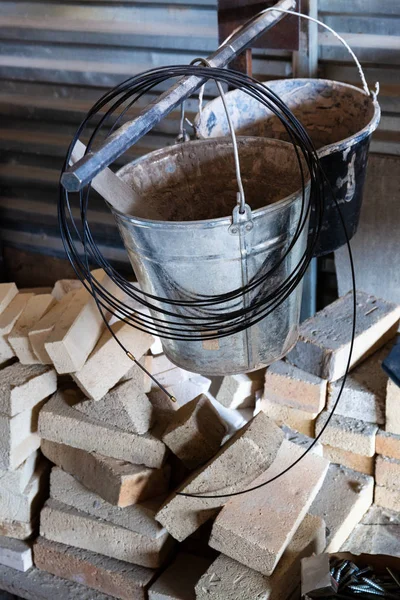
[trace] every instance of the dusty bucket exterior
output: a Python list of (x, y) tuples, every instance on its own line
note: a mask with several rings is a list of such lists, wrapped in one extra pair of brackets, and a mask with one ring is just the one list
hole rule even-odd
[[(334, 251), (347, 241), (340, 217), (333, 199), (334, 195), (340, 207), (346, 226), (349, 239), (356, 233), (361, 209), (369, 147), (372, 134), (379, 124), (380, 110), (377, 100), (355, 86), (325, 79), (292, 79), (271, 81), (264, 84), (282, 99), (306, 129), (315, 146), (327, 179), (325, 186), (325, 209), (320, 239), (314, 254), (318, 256)], [(234, 90), (225, 95), (227, 106), (236, 132), (240, 135), (259, 136), (289, 141), (287, 132), (277, 117), (259, 102), (240, 90)], [(221, 99), (216, 98), (205, 105), (201, 115), (196, 117), (197, 135), (203, 139), (230, 135), (225, 112)], [(313, 227), (313, 215), (311, 217), (310, 231)]]
[[(299, 221), (303, 198), (299, 166), (292, 145), (281, 141), (238, 137), (238, 145), (246, 202), (251, 208), (251, 218), (238, 227), (233, 226), (232, 213), (236, 203), (237, 186), (231, 141), (227, 139), (196, 141), (165, 148), (147, 155), (121, 169), (118, 174), (135, 189), (145, 206), (151, 206), (165, 215), (165, 221), (145, 220), (112, 210), (141, 289), (165, 299), (193, 299), (193, 295), (208, 295), (223, 294), (239, 288), (276, 263), (291, 242)], [(206, 375), (218, 375), (248, 372), (269, 364), (286, 354), (296, 342), (302, 289), (300, 284), (277, 310), (245, 331), (217, 339), (196, 341), (162, 339), (164, 351), (170, 360), (184, 369)], [(255, 294), (226, 302), (214, 309), (218, 315), (240, 308), (269, 291), (293, 271), (304, 251), (307, 235), (307, 227), (269, 282), (261, 285)], [(173, 319), (176, 324), (184, 323), (187, 316), (205, 316), (201, 309), (172, 307), (176, 315)], [(171, 310), (171, 305), (162, 303), (157, 305)], [(153, 317), (163, 318), (161, 313), (153, 311)], [(308, 202), (309, 187), (308, 183), (304, 194)]]

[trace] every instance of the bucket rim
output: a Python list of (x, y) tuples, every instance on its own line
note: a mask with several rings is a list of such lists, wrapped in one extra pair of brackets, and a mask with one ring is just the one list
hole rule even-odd
[[(273, 84), (281, 84), (286, 81), (300, 82), (309, 83), (315, 81), (328, 84), (332, 84), (352, 90), (370, 99), (374, 108), (374, 112), (368, 124), (358, 132), (339, 141), (323, 146), (317, 150), (318, 157), (322, 158), (336, 152), (344, 150), (351, 147), (364, 139), (373, 133), (377, 128), (379, 124), (381, 115), (381, 111), (379, 103), (374, 95), (368, 96), (363, 89), (351, 84), (334, 80), (323, 78), (285, 78), (263, 81), (259, 82), (265, 87), (269, 87)], [(216, 97), (208, 102), (203, 108), (203, 112), (212, 104), (217, 101), (220, 101), (220, 97)], [(225, 94), (226, 99), (230, 95), (243, 90), (236, 89)], [(197, 114), (195, 120), (198, 125), (198, 114)], [(212, 139), (210, 138), (201, 138), (204, 139)]]
[[(121, 212), (106, 201), (106, 202), (112, 213), (116, 215), (123, 220), (143, 226), (147, 224), (153, 227), (182, 229), (190, 225), (193, 228), (207, 228), (221, 226), (230, 226), (232, 223), (232, 214), (225, 217), (221, 217), (210, 219), (196, 220), (174, 221), (151, 219), (136, 216)], [(160, 155), (174, 148), (178, 149), (183, 146), (208, 144), (217, 141), (232, 145), (231, 138), (223, 137), (196, 140), (192, 140), (179, 144), (164, 147), (146, 154), (128, 163), (119, 169), (116, 173), (120, 178), (128, 168), (145, 161), (148, 157)], [(298, 196), (301, 191), (301, 187), (288, 195), (270, 205), (256, 209), (251, 209), (253, 218), (259, 218), (266, 214), (274, 212), (293, 202)], [(237, 142), (245, 140), (251, 143), (260, 143), (260, 139), (264, 145), (294, 147), (291, 142), (269, 138), (263, 138), (255, 136), (237, 136)], [(309, 172), (305, 184), (305, 188), (306, 194), (310, 187), (311, 181)], [(235, 206), (233, 203), (232, 210)]]

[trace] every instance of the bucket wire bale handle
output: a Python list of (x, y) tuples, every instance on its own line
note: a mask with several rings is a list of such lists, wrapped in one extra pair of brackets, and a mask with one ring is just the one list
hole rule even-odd
[[(379, 93), (379, 82), (375, 82), (375, 90), (370, 90), (367, 83), (365, 75), (360, 62), (354, 52), (346, 41), (333, 29), (321, 21), (310, 16), (292, 10), (270, 7), (259, 12), (254, 18), (256, 18), (263, 14), (272, 10), (287, 14), (291, 14), (308, 20), (316, 23), (330, 32), (339, 40), (351, 55), (357, 67), (361, 80), (363, 89), (366, 95), (376, 97)], [(240, 26), (233, 31), (222, 43), (219, 48), (227, 44), (227, 43), (237, 32), (241, 30), (243, 26)], [(201, 116), (201, 109), (203, 89), (201, 92), (201, 100), (199, 92), (199, 112)]]
[[(249, 231), (253, 228), (251, 221), (251, 210), (250, 206), (246, 204), (245, 198), (245, 194), (242, 181), (240, 167), (240, 162), (238, 149), (236, 135), (232, 121), (230, 117), (224, 91), (220, 82), (215, 80), (225, 111), (231, 135), (234, 157), (236, 177), (238, 185), (237, 200), (237, 205), (234, 209), (233, 214), (233, 224), (240, 222), (238, 221), (243, 221), (243, 215), (245, 215), (245, 221), (249, 223), (250, 228), (246, 226), (246, 230)], [(199, 62), (212, 69), (212, 64), (207, 59), (201, 58), (196, 58), (190, 64), (192, 65)], [(239, 228), (232, 225), (230, 229), (230, 232), (235, 235), (239, 232)], [(203, 85), (201, 89), (205, 89)]]

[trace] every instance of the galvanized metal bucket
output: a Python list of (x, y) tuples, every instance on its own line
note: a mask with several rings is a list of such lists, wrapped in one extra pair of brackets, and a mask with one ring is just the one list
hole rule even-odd
[[(306, 129), (315, 146), (327, 179), (325, 183), (325, 197), (326, 201), (321, 234), (315, 255), (322, 255), (334, 251), (347, 241), (333, 195), (340, 206), (349, 238), (355, 234), (359, 221), (370, 141), (373, 131), (377, 128), (380, 118), (380, 107), (375, 97), (354, 86), (334, 81), (321, 79), (291, 79), (270, 81), (263, 84), (280, 97)], [(259, 136), (289, 141), (288, 133), (278, 118), (259, 102), (240, 90), (234, 90), (224, 95), (230, 117), (236, 132), (240, 135)], [(230, 135), (225, 110), (220, 97), (205, 104), (203, 111), (196, 118), (196, 126), (199, 137), (205, 139)], [(311, 215), (310, 232), (313, 228), (313, 215)]]
[[(122, 168), (117, 174), (135, 189), (144, 207), (150, 206), (165, 216), (165, 221), (148, 220), (121, 213), (112, 209), (139, 284), (144, 291), (171, 300), (187, 300), (199, 295), (224, 294), (242, 287), (267, 268), (277, 263), (292, 241), (301, 214), (302, 190), (299, 165), (293, 146), (283, 141), (239, 137), (237, 141), (240, 159), (241, 172), (247, 203), (251, 208), (246, 213), (246, 218), (236, 223), (237, 212), (236, 199), (237, 188), (232, 141), (225, 139), (188, 142), (153, 152)], [(233, 374), (258, 369), (284, 356), (296, 342), (302, 289), (300, 284), (278, 309), (245, 331), (217, 339), (198, 341), (181, 341), (162, 339), (163, 348), (169, 359), (182, 368), (207, 375)], [(304, 252), (307, 239), (307, 227), (269, 281), (257, 290), (257, 294), (263, 294), (288, 276), (295, 268)], [(202, 316), (201, 309), (172, 308), (177, 315), (173, 319), (177, 324), (187, 322), (187, 316)], [(220, 313), (240, 308), (253, 299), (246, 295), (217, 308)], [(163, 303), (156, 306), (170, 310), (172, 306)], [(163, 318), (161, 312), (154, 313), (152, 317)], [(308, 202), (309, 187), (307, 183), (305, 197)]]

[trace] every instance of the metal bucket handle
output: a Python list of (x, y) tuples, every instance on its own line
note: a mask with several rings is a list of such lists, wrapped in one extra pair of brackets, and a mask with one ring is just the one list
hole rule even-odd
[[(237, 204), (233, 209), (232, 218), (233, 223), (230, 228), (230, 232), (235, 236), (239, 231), (239, 223), (246, 223), (245, 227), (246, 231), (250, 231), (253, 227), (251, 216), (251, 209), (245, 200), (245, 194), (242, 181), (240, 169), (240, 162), (236, 136), (233, 124), (230, 117), (222, 85), (219, 81), (215, 81), (224, 107), (231, 135), (234, 157), (236, 178), (238, 183)], [(193, 65), (199, 62), (208, 67), (212, 68), (213, 65), (205, 58), (196, 58), (189, 64)], [(186, 141), (183, 132), (184, 108), (182, 107), (181, 126), (181, 131), (177, 141)]]
[[(356, 55), (347, 42), (333, 29), (319, 20), (307, 15), (295, 11), (273, 7), (269, 7), (259, 12), (255, 18), (267, 12), (274, 11), (297, 16), (313, 22), (323, 27), (333, 34), (343, 45), (351, 55), (357, 67), (361, 80), (363, 89), (366, 95), (376, 98), (379, 92), (379, 82), (375, 82), (375, 90), (370, 90), (367, 83), (362, 67)], [(244, 26), (240, 26), (233, 31), (224, 41), (219, 47), (223, 46)], [(199, 94), (199, 113), (201, 116), (202, 95)]]

